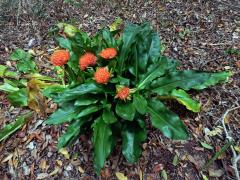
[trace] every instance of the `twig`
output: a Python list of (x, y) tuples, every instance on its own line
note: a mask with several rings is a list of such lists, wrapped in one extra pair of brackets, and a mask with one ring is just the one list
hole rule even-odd
[[(233, 155), (232, 166), (232, 167), (234, 170), (237, 180), (240, 180), (240, 176), (238, 170), (237, 163), (240, 159), (240, 155), (237, 155), (236, 151), (234, 149), (233, 145), (230, 145), (231, 150)], [(229, 135), (227, 128), (225, 124), (225, 118), (227, 117), (228, 113), (232, 111), (240, 108), (240, 106), (238, 106), (227, 110), (222, 117), (221, 120), (225, 134), (226, 134), (226, 137), (229, 142), (233, 142), (233, 138)]]

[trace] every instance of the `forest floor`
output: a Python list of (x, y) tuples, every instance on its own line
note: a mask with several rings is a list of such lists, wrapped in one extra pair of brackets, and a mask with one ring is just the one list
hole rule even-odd
[[(174, 111), (179, 114), (181, 118), (187, 126), (191, 136), (188, 141), (172, 141), (164, 137), (158, 130), (148, 127), (148, 139), (143, 145), (143, 153), (138, 163), (128, 164), (120, 152), (120, 148), (118, 144), (108, 159), (99, 179), (116, 179), (115, 172), (121, 172), (130, 179), (163, 179), (165, 171), (169, 179), (187, 179), (191, 180), (200, 179), (236, 179), (232, 166), (232, 152), (230, 147), (206, 169), (202, 169), (216, 153), (228, 142), (221, 121), (223, 114), (230, 108), (239, 106), (240, 101), (240, 5), (238, 1), (229, 2), (216, 0), (204, 1), (180, 0), (176, 1), (168, 0), (131, 1), (127, 2), (114, 0), (86, 1), (73, 4), (63, 4), (56, 1), (48, 1), (41, 6), (30, 7), (29, 11), (22, 9), (17, 17), (16, 11), (5, 10), (1, 12), (0, 23), (0, 64), (11, 65), (9, 58), (10, 53), (16, 48), (31, 49), (38, 53), (35, 60), (39, 68), (45, 73), (51, 71), (48, 58), (50, 54), (49, 49), (53, 49), (56, 45), (53, 38), (47, 33), (57, 22), (68, 22), (90, 33), (94, 33), (100, 28), (112, 23), (117, 16), (126, 21), (139, 23), (147, 21), (151, 23), (154, 29), (160, 34), (162, 42), (166, 48), (164, 54), (169, 57), (179, 60), (182, 69), (194, 69), (208, 71), (214, 71), (231, 70), (233, 74), (228, 83), (215, 86), (200, 92), (192, 92), (193, 96), (202, 103), (201, 113), (191, 113), (182, 106), (174, 106)], [(57, 152), (55, 145), (59, 136), (63, 130), (61, 126), (46, 126), (42, 124), (45, 119), (35, 115), (33, 119), (19, 131), (6, 140), (0, 143), (0, 179), (49, 179), (53, 178), (60, 179), (97, 179), (93, 169), (91, 139), (87, 136), (81, 136), (79, 141), (72, 146), (68, 148), (69, 158)], [(11, 106), (8, 102), (5, 94), (0, 92), (0, 129), (6, 124), (13, 121), (18, 114), (27, 110)], [(240, 109), (231, 112), (225, 122), (233, 142), (236, 152), (240, 153)]]

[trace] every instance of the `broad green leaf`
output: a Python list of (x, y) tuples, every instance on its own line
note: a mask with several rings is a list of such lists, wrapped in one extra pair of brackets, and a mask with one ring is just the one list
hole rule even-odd
[(64, 104), (64, 107), (61, 108), (56, 111), (50, 116), (48, 120), (45, 121), (45, 124), (61, 124), (66, 122), (70, 122), (71, 120), (75, 119), (79, 112), (79, 108), (76, 107), (71, 105), (69, 106), (68, 104)]
[(18, 89), (20, 90), (16, 91), (9, 93), (7, 97), (11, 104), (15, 106), (27, 106), (28, 104), (28, 92), (26, 88), (21, 88), (23, 89)]
[(172, 91), (170, 95), (170, 99), (171, 97), (175, 99), (179, 102), (179, 103), (185, 105), (187, 109), (192, 111), (195, 112), (199, 112), (200, 110), (200, 103), (197, 101), (192, 99), (184, 90), (180, 89), (176, 90), (176, 89)]
[(93, 138), (94, 156), (94, 167), (98, 175), (100, 174), (100, 172), (104, 165), (106, 159), (109, 155), (115, 143), (115, 140), (112, 135), (112, 131), (109, 125), (104, 122), (102, 118), (98, 118), (93, 125)]
[(74, 104), (76, 106), (85, 106), (93, 104), (95, 104), (100, 100), (94, 96), (88, 95), (84, 95), (79, 97), (78, 97)]
[(18, 79), (19, 78), (19, 74), (17, 72), (6, 70), (4, 74), (5, 77), (8, 77)]
[(220, 82), (225, 81), (231, 76), (231, 72), (218, 72), (216, 73), (202, 72), (191, 70), (187, 70), (183, 71), (178, 71), (172, 72), (163, 77), (161, 77), (152, 82), (151, 87), (150, 87), (152, 91), (160, 95), (163, 95), (173, 90), (173, 89), (180, 88), (185, 90), (194, 89), (200, 90), (216, 84)]
[(115, 47), (116, 45), (115, 39), (114, 38), (111, 33), (108, 29), (104, 29), (102, 33), (103, 39), (105, 42), (108, 48), (109, 47)]
[(123, 127), (122, 136), (123, 141), (122, 148), (122, 153), (129, 163), (133, 163), (137, 161), (138, 160), (140, 156), (142, 151), (141, 146), (141, 142), (145, 140), (147, 136), (146, 130), (145, 128), (143, 129), (138, 125), (136, 121), (132, 121), (134, 122), (128, 123)]
[(141, 114), (145, 114), (147, 110), (147, 101), (142, 95), (138, 94), (134, 94), (133, 97), (133, 104), (138, 112)]
[(19, 88), (11, 85), (11, 84), (5, 82), (5, 83), (0, 85), (0, 91), (3, 91), (9, 93), (14, 92), (19, 90)]
[(109, 106), (109, 109), (107, 106), (103, 111), (102, 117), (103, 121), (107, 124), (111, 124), (116, 122), (117, 120), (117, 119), (114, 114), (111, 110)]
[(75, 74), (78, 74), (80, 72), (79, 63), (79, 56), (73, 52), (71, 50), (70, 54), (70, 58), (68, 62), (67, 61), (68, 66), (72, 69)]
[[(54, 78), (53, 78), (49, 76), (45, 76), (38, 73), (34, 73), (30, 74), (23, 76), (30, 79), (35, 79), (45, 81), (55, 82), (59, 82), (61, 80)], [(60, 68), (61, 67), (57, 66), (58, 67)]]
[(72, 47), (71, 46), (71, 41), (68, 39), (61, 37), (57, 37), (56, 39), (58, 42), (59, 46), (68, 50), (71, 51)]
[(75, 121), (71, 124), (69, 126), (67, 129), (67, 130), (59, 139), (57, 146), (58, 149), (60, 149), (64, 147), (69, 144), (69, 141), (73, 138), (79, 135), (80, 133), (81, 128), (82, 126), (86, 121), (82, 119), (79, 119)]
[(44, 88), (42, 92), (43, 92), (43, 95), (49, 98), (55, 97), (56, 95), (57, 94), (63, 92), (66, 88), (65, 86), (61, 85), (53, 85), (55, 86), (51, 86)]
[(188, 134), (186, 128), (184, 124), (179, 118), (176, 114), (167, 109), (164, 104), (160, 102), (161, 101), (154, 99), (152, 99), (148, 101), (148, 112), (149, 112), (151, 116), (151, 120), (152, 124), (155, 128), (157, 128), (167, 137), (173, 139), (180, 139), (184, 140), (188, 138)]
[(32, 60), (22, 60), (17, 62), (17, 67), (18, 71), (25, 73), (32, 73), (36, 72), (36, 68), (35, 70), (36, 65), (34, 61)]
[(148, 67), (146, 72), (142, 75), (140, 77), (140, 82), (137, 88), (138, 89), (140, 90), (143, 89), (155, 79), (163, 75), (167, 70), (171, 69), (176, 66), (176, 63), (172, 60), (167, 59), (169, 58), (163, 57), (162, 57), (157, 64), (153, 64)]
[(117, 105), (116, 106), (116, 111), (117, 115), (126, 120), (132, 121), (133, 120), (135, 115), (135, 111), (136, 111), (134, 106), (132, 102), (129, 101), (125, 102), (118, 101)]
[(130, 51), (131, 51), (131, 47), (136, 40), (136, 36), (139, 32), (141, 29), (141, 27), (137, 25), (128, 23), (126, 26), (122, 35), (122, 45), (121, 49), (119, 53), (119, 60), (118, 58), (119, 66), (119, 71), (121, 74), (124, 68), (124, 64), (127, 58)]
[(0, 77), (3, 77), (5, 73), (5, 72), (7, 69), (7, 67), (3, 65), (0, 64)]
[(93, 106), (88, 106), (80, 111), (81, 112), (77, 115), (77, 119), (85, 116), (96, 112), (100, 110), (101, 108), (102, 110), (102, 107), (97, 105), (91, 105)]
[(76, 87), (71, 89), (67, 89), (57, 97), (55, 98), (55, 102), (65, 102), (71, 100), (76, 99), (82, 95), (85, 95), (89, 93), (92, 94), (100, 93), (104, 92), (104, 89), (100, 86), (94, 83), (84, 83), (86, 84), (82, 84)]
[(16, 121), (9, 124), (4, 127), (0, 131), (0, 142), (5, 139), (7, 138), (19, 129), (26, 123), (28, 119), (32, 114), (32, 112), (25, 114), (18, 117), (17, 117)]
[(21, 60), (25, 59), (28, 55), (29, 54), (22, 49), (18, 49), (20, 48), (16, 49), (10, 56), (10, 59), (13, 60)]

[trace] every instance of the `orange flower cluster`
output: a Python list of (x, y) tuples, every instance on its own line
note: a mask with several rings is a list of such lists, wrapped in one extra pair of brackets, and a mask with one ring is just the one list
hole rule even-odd
[(79, 58), (79, 65), (81, 70), (85, 70), (86, 68), (90, 66), (94, 66), (96, 64), (97, 58), (93, 53), (87, 52)]
[(130, 99), (130, 91), (129, 87), (123, 87), (117, 90), (117, 96), (116, 94), (115, 98), (120, 98), (118, 99), (125, 100)]
[[(70, 58), (70, 53), (66, 50), (57, 50), (51, 55), (50, 59), (53, 65), (56, 66), (61, 66), (67, 63), (67, 62)], [(94, 54), (90, 52), (86, 52), (86, 53), (82, 55), (79, 59), (79, 66), (82, 71), (86, 70), (87, 67), (96, 65), (97, 59), (97, 58)], [(94, 74), (94, 80), (99, 84), (107, 84), (109, 81), (111, 77), (111, 73), (109, 71), (106, 67), (99, 67)], [(112, 59), (117, 56), (117, 50), (114, 48), (107, 48), (102, 50), (98, 55), (106, 60), (108, 60)], [(122, 87), (119, 89), (117, 89), (117, 93), (115, 97), (120, 99), (121, 100), (125, 100), (130, 98), (130, 91), (129, 87)]]
[(104, 67), (101, 67), (97, 69), (94, 75), (94, 78), (97, 83), (102, 84), (107, 84), (111, 76), (111, 74), (108, 70), (108, 69)]
[(56, 51), (51, 55), (50, 59), (51, 63), (55, 66), (61, 66), (67, 63), (67, 62), (70, 58), (70, 53), (66, 50), (58, 50)]
[(117, 50), (114, 48), (105, 48), (107, 49), (103, 49), (99, 54), (101, 57), (107, 60), (111, 59), (115, 57), (116, 57), (117, 53)]

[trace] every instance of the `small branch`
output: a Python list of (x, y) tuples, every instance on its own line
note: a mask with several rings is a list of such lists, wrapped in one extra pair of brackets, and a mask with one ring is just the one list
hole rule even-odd
[[(238, 170), (237, 163), (240, 159), (240, 155), (237, 155), (236, 151), (234, 149), (233, 145), (230, 145), (231, 150), (233, 155), (232, 166), (234, 170), (237, 180), (240, 180), (240, 176)], [(229, 113), (230, 112), (237, 109), (240, 109), (240, 106), (238, 106), (227, 110), (222, 117), (221, 120), (225, 134), (226, 134), (226, 137), (229, 142), (233, 142), (233, 138), (229, 135), (227, 128), (225, 124), (225, 120), (227, 116)]]

